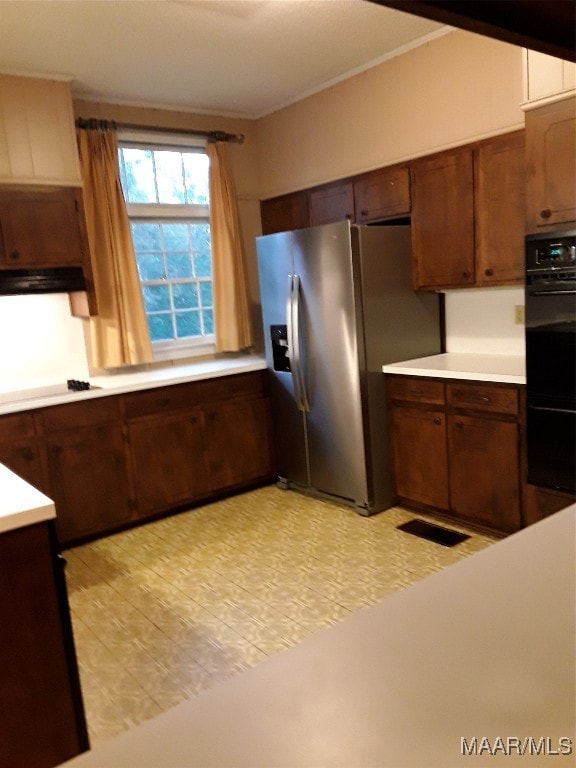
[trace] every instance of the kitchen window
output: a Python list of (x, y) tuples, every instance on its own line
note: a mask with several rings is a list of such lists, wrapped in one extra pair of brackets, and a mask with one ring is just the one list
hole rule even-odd
[(121, 181), (128, 213), (147, 320), (155, 358), (164, 359), (214, 352), (214, 324), (209, 210), (208, 159), (205, 140), (185, 137), (175, 145), (173, 136), (170, 143), (164, 143), (156, 134), (151, 141), (138, 136), (120, 134), (119, 139), (119, 160)]

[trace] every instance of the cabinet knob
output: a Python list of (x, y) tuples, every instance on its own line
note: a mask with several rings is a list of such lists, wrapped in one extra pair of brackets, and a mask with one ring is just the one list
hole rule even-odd
[(471, 274), (469, 271), (463, 271), (462, 273), (462, 277), (466, 279), (470, 278)]
[(13, 260), (17, 260), (20, 258), (20, 254), (19, 251), (15, 250), (10, 253), (10, 258)]
[(368, 215), (368, 210), (366, 209), (362, 209), (361, 212), (361, 214), (363, 217)]
[(551, 217), (552, 213), (550, 209), (544, 209), (540, 211), (540, 217), (544, 219), (547, 219)]
[(435, 417), (433, 421), (434, 424), (436, 425), (440, 425), (442, 423), (440, 418), (439, 417)]
[(464, 425), (462, 421), (456, 421), (456, 427), (459, 429), (463, 429)]
[(489, 268), (485, 270), (484, 274), (489, 277), (493, 276), (494, 272), (493, 273), (493, 269)]

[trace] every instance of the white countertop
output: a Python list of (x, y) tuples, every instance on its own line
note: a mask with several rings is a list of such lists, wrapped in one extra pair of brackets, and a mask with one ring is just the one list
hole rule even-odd
[[(573, 766), (576, 743), (572, 742), (572, 754), (561, 753), (563, 737), (575, 738), (575, 555), (576, 509), (575, 505), (513, 535), (368, 608), (359, 611), (332, 628), (318, 632), (302, 643), (68, 762), (68, 768), (376, 768), (448, 768), (518, 766), (539, 768)], [(542, 741), (547, 753), (519, 755), (512, 742), (503, 741), (507, 750), (488, 754), (485, 739), (495, 748), (497, 738)], [(462, 753), (464, 738), (469, 749), (485, 744), (480, 758)]]
[(6, 467), (0, 463), (0, 533), (50, 519), (55, 518), (55, 505), (51, 500)]
[[(89, 378), (90, 384), (98, 389), (76, 392), (68, 392), (47, 397), (39, 397), (11, 402), (0, 402), (0, 415), (89, 399), (163, 386), (265, 369), (266, 363), (264, 356), (252, 355), (237, 355), (209, 360), (202, 360), (184, 365), (163, 367), (145, 371), (124, 373)], [(42, 382), (43, 385), (49, 385), (55, 382)], [(63, 377), (59, 383), (65, 384), (65, 377)], [(22, 389), (30, 388), (29, 382)]]
[(385, 365), (381, 368), (384, 373), (416, 376), (420, 376), (520, 384), (526, 384), (525, 363), (525, 356), (472, 354), (462, 353), (446, 353)]

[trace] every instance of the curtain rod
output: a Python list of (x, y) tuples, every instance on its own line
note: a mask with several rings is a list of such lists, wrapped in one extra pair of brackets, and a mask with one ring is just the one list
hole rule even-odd
[(124, 123), (93, 118), (86, 119), (79, 117), (76, 121), (76, 126), (81, 129), (104, 130), (117, 129), (152, 132), (166, 134), (200, 136), (208, 138), (209, 141), (216, 142), (244, 143), (245, 138), (244, 134), (233, 134), (217, 130), (207, 131), (191, 129), (167, 128), (163, 128), (156, 126), (150, 126), (138, 124)]

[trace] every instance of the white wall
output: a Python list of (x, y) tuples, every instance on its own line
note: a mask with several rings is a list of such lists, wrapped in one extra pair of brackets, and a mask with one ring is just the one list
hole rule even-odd
[(27, 388), (52, 383), (61, 383), (70, 378), (84, 380), (89, 378), (82, 324), (82, 320), (70, 316), (68, 294), (51, 294), (28, 296), (0, 296), (0, 391), (9, 391), (19, 388)]
[(523, 355), (525, 349), (524, 334), (525, 328), (524, 324), (515, 324), (515, 306), (524, 306), (524, 288), (483, 288), (446, 291), (446, 346), (447, 352), (513, 355)]

